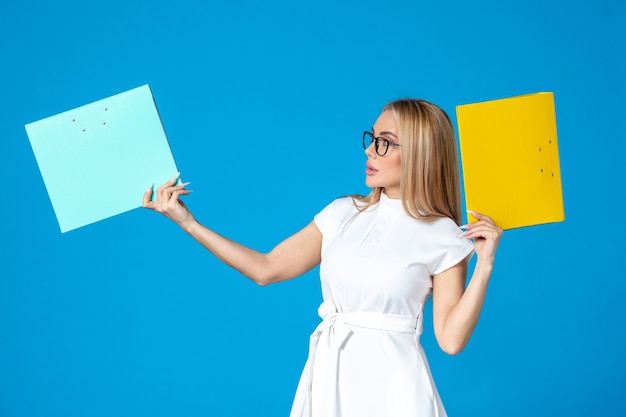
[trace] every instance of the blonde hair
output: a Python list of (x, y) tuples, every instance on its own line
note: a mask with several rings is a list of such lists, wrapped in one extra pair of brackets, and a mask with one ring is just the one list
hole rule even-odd
[[(459, 226), (461, 222), (460, 176), (455, 134), (449, 117), (441, 108), (429, 102), (419, 99), (401, 99), (387, 104), (382, 110), (392, 112), (398, 123), (398, 135), (400, 144), (402, 174), (400, 184), (400, 194), (404, 210), (410, 216), (419, 220), (430, 222), (442, 217), (452, 218)], [(355, 202), (359, 211), (363, 211), (379, 201), (383, 188), (375, 187), (368, 196), (354, 196)]]

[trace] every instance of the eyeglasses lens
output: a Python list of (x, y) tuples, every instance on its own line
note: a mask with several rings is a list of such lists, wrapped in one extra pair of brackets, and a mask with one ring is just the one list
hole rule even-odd
[(384, 156), (387, 152), (389, 146), (389, 142), (382, 138), (374, 138), (372, 133), (366, 131), (363, 135), (363, 146), (365, 150), (370, 146), (373, 141), (374, 143), (376, 153), (380, 156)]

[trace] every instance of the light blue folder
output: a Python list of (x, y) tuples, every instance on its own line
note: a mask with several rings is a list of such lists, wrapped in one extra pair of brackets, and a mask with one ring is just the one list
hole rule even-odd
[(26, 130), (62, 233), (72, 230), (136, 208), (141, 206), (143, 193), (151, 184), (160, 185), (173, 177), (178, 172), (149, 86), (145, 85), (111, 97), (25, 125)]

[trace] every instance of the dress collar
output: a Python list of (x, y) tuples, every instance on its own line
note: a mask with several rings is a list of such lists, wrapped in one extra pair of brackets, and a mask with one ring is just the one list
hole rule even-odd
[(395, 210), (403, 211), (404, 209), (403, 208), (401, 199), (395, 199), (389, 198), (383, 191), (380, 196), (380, 201), (381, 207), (384, 207), (389, 208)]

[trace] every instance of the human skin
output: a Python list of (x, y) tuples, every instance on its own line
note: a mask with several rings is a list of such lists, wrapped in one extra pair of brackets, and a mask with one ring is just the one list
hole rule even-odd
[[(367, 157), (366, 166), (366, 185), (371, 188), (378, 187), (383, 187), (387, 196), (393, 199), (400, 199), (400, 180), (402, 172), (401, 165), (401, 157), (400, 148), (396, 146), (390, 145), (385, 155), (381, 156), (376, 153), (374, 144), (373, 143), (364, 150)], [(390, 110), (382, 112), (372, 129), (374, 136), (386, 139), (393, 144), (400, 144), (397, 134), (398, 129), (396, 119)]]
[[(161, 213), (173, 221), (218, 258), (258, 284), (263, 286), (291, 279), (303, 274), (319, 264), (321, 260), (322, 233), (313, 222), (277, 245), (269, 253), (261, 253), (224, 237), (199, 223), (179, 198), (192, 192), (185, 187), (190, 183), (176, 185), (179, 174), (156, 190), (156, 201), (151, 201), (152, 186), (143, 195), (143, 206)], [(433, 318), (435, 335), (441, 349), (451, 355), (461, 352), (467, 344), (480, 316), (502, 231), (488, 216), (479, 213), (469, 212), (477, 221), (461, 227), (466, 230), (462, 235), (473, 240), (477, 261), (467, 288), (468, 258), (445, 271), (433, 276)], [(399, 147), (391, 146), (385, 156), (376, 155), (373, 143), (364, 151), (367, 157), (366, 168), (366, 184), (370, 187), (382, 187), (389, 198), (400, 199), (401, 160)], [(402, 145), (398, 139), (398, 124), (391, 111), (384, 111), (373, 126), (374, 135)]]

